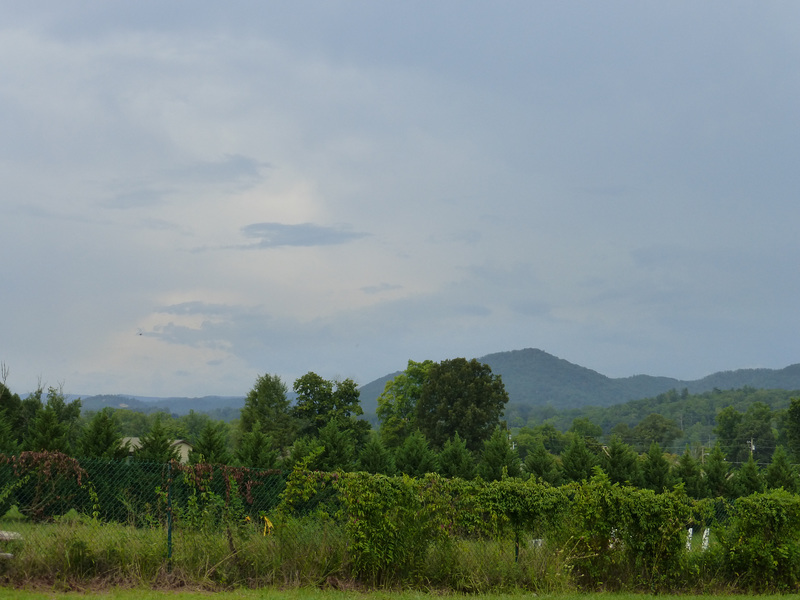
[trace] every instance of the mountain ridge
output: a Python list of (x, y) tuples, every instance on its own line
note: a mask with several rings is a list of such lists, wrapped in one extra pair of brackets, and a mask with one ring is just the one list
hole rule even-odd
[[(800, 390), (800, 362), (781, 369), (742, 369), (716, 372), (696, 380), (680, 380), (675, 378), (642, 374), (619, 378), (611, 378), (589, 368), (575, 364), (536, 348), (527, 348), (489, 354), (476, 359), (489, 365), (494, 373), (501, 376), (510, 397), (510, 403), (531, 406), (551, 406), (557, 410), (593, 406), (607, 406), (656, 396), (672, 389), (681, 390), (685, 388), (693, 395), (716, 389), (737, 389), (745, 387), (769, 389)], [(207, 396), (199, 398), (179, 397), (160, 398), (119, 394), (82, 397), (82, 404), (85, 410), (99, 410), (106, 406), (144, 411), (164, 410), (184, 415), (191, 410), (198, 412), (217, 413), (227, 419), (239, 417), (235, 412), (243, 406), (245, 396)], [(386, 383), (401, 371), (396, 371), (360, 386), (362, 408), (367, 418), (374, 421), (378, 397), (383, 391)]]

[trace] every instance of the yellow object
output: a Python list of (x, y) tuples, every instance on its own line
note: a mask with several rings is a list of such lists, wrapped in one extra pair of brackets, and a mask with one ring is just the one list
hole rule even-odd
[(265, 516), (261, 518), (263, 518), (265, 523), (264, 529), (263, 536), (266, 536), (269, 529), (269, 533), (271, 533), (273, 528), (273, 525), (269, 519)]

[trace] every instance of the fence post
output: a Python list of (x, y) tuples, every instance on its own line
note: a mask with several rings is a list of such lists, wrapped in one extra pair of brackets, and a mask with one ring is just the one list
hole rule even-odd
[(167, 530), (168, 570), (171, 570), (172, 560), (172, 508), (171, 499), (172, 477), (172, 464), (170, 461), (168, 464), (167, 495)]

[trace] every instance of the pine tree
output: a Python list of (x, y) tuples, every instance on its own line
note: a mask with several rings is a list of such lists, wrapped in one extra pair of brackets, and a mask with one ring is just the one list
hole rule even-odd
[(778, 446), (774, 452), (772, 458), (770, 465), (766, 468), (765, 479), (767, 487), (773, 489), (782, 488), (791, 493), (798, 493), (800, 490), (800, 484), (796, 468), (790, 463), (788, 454), (783, 446)]
[(706, 476), (707, 488), (707, 494), (711, 497), (730, 497), (732, 494), (732, 489), (728, 477), (730, 467), (727, 461), (719, 443), (716, 443), (703, 467), (704, 472)]
[(525, 459), (524, 464), (524, 470), (532, 476), (552, 485), (559, 485), (562, 480), (562, 476), (555, 458), (546, 448), (542, 439), (537, 438)]
[(231, 461), (231, 455), (228, 448), (227, 437), (227, 425), (223, 422), (208, 422), (201, 431), (199, 436), (190, 453), (189, 458), (190, 463), (195, 464), (202, 462), (209, 464), (229, 464)]
[(349, 471), (353, 468), (356, 456), (355, 445), (349, 431), (341, 429), (338, 421), (334, 419), (319, 430), (318, 441), (324, 447), (324, 451), (317, 461), (317, 469), (329, 472), (339, 470)]
[(755, 493), (763, 492), (765, 487), (764, 479), (756, 462), (752, 454), (748, 458), (735, 474), (734, 479), (734, 485), (736, 493), (741, 496), (748, 496)]
[(395, 457), (395, 462), (397, 469), (401, 472), (414, 477), (420, 477), (428, 473), (437, 472), (438, 464), (438, 458), (435, 452), (429, 446), (428, 441), (420, 430), (415, 430), (411, 435), (407, 437), (401, 446), (396, 450)]
[(271, 439), (276, 450), (285, 450), (293, 441), (298, 424), (291, 418), (290, 401), (287, 396), (288, 389), (279, 376), (266, 374), (257, 378), (255, 384), (246, 397), (239, 424), (242, 435), (251, 432), (256, 422), (259, 422), (262, 433)]
[(688, 496), (697, 499), (704, 498), (707, 494), (706, 483), (703, 477), (699, 462), (695, 460), (687, 446), (684, 453), (681, 456), (675, 470), (675, 475), (679, 482), (684, 483), (684, 489)]
[(59, 421), (56, 412), (52, 407), (48, 406), (38, 411), (29, 425), (27, 434), (24, 441), (24, 446), (27, 450), (36, 451), (57, 451), (70, 454), (69, 439), (69, 429), (68, 424)]
[(358, 458), (357, 465), (358, 470), (374, 474), (393, 475), (396, 471), (393, 455), (384, 444), (380, 436), (373, 433), (369, 438)]
[(0, 408), (0, 454), (13, 455), (18, 451), (18, 443), (13, 431), (13, 424), (11, 420), (7, 418), (7, 412)]
[(469, 480), (474, 478), (476, 471), (476, 467), (474, 457), (467, 448), (466, 443), (456, 432), (452, 438), (448, 439), (439, 455), (439, 473), (445, 477)]
[(270, 438), (261, 431), (261, 426), (260, 421), (255, 421), (251, 426), (251, 430), (243, 435), (235, 452), (235, 459), (240, 466), (261, 469), (273, 469), (277, 467), (278, 459), (278, 452), (272, 449), (272, 442)]
[(485, 481), (496, 481), (502, 479), (504, 472), (510, 477), (519, 477), (521, 474), (520, 461), (508, 438), (508, 434), (505, 429), (497, 427), (490, 438), (484, 442), (484, 446), (478, 464), (478, 473)]
[(78, 443), (78, 454), (82, 457), (112, 459), (121, 460), (129, 454), (129, 448), (121, 443), (122, 437), (119, 430), (119, 424), (111, 408), (105, 408), (94, 415), (94, 416), (84, 429)]
[(641, 485), (642, 476), (639, 456), (630, 445), (625, 443), (619, 435), (613, 434), (601, 465), (612, 483), (624, 484), (628, 484), (636, 486)]
[(659, 443), (652, 442), (642, 464), (642, 475), (643, 485), (647, 488), (659, 493), (673, 486), (673, 480), (670, 471), (670, 466), (664, 455)]
[(584, 436), (578, 435), (572, 435), (572, 440), (564, 451), (561, 456), (562, 468), (564, 476), (567, 481), (574, 481), (578, 482), (591, 479), (593, 467), (598, 464), (598, 459), (587, 447)]
[(178, 449), (174, 446), (172, 436), (162, 421), (162, 417), (159, 413), (155, 418), (150, 430), (147, 434), (140, 439), (141, 445), (134, 455), (136, 459), (143, 462), (160, 463), (166, 463), (172, 460), (179, 460), (179, 454)]

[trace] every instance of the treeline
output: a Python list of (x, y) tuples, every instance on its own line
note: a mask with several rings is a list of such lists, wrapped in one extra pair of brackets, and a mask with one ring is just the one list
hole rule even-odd
[(288, 386), (276, 374), (259, 376), (246, 398), (238, 420), (228, 423), (194, 411), (180, 417), (163, 413), (144, 414), (124, 409), (107, 409), (82, 415), (80, 399), (68, 403), (60, 389), (40, 390), (22, 399), (0, 383), (0, 452), (10, 455), (22, 451), (59, 451), (75, 457), (122, 459), (133, 453), (122, 437), (140, 438), (133, 459), (161, 463), (177, 458), (174, 440), (185, 439), (192, 447), (189, 462), (289, 470), (301, 460), (313, 471), (362, 471), (376, 474), (421, 476), (432, 473), (464, 479), (500, 480), (503, 476), (536, 479), (555, 485), (588, 479), (599, 468), (614, 482), (660, 491), (682, 484), (689, 496), (733, 498), (772, 488), (800, 491), (796, 463), (800, 461), (800, 399), (792, 399), (790, 391), (745, 389), (692, 395), (674, 390), (653, 398), (610, 407), (551, 413), (511, 410), (502, 381), (486, 364), (461, 358), (438, 363), (409, 361), (407, 369), (388, 382), (378, 401), (378, 427), (374, 430), (362, 416), (358, 387), (351, 379), (329, 381), (310, 371), (295, 381), (292, 388), (297, 400), (290, 402)]

